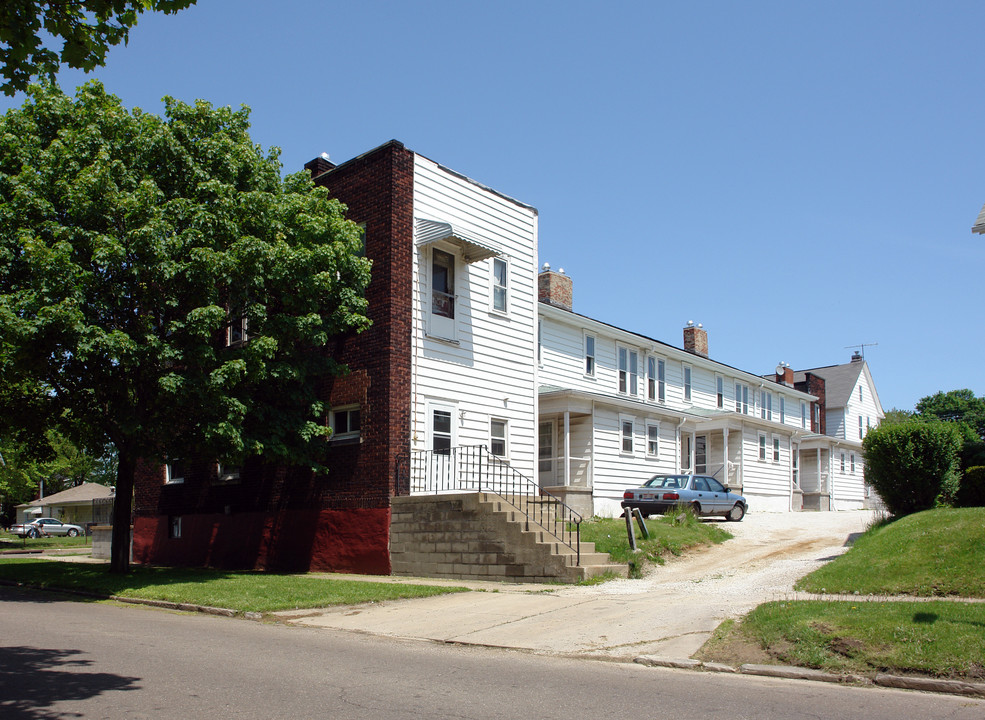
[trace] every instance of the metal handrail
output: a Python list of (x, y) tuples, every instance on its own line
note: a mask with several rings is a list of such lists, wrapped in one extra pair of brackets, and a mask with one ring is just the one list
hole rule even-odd
[(495, 494), (524, 515), (529, 531), (531, 521), (576, 552), (576, 564), (580, 566), (580, 527), (583, 517), (558, 498), (525, 476), (505, 460), (492, 454), (482, 445), (453, 447), (442, 450), (415, 450), (397, 459), (397, 493), (414, 494), (439, 494), (445, 492), (475, 491)]

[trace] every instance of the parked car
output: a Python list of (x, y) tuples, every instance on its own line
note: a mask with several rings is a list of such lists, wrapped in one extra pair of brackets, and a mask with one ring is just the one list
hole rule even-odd
[(29, 523), (12, 525), (9, 532), (23, 538), (28, 537), (35, 538), (44, 535), (76, 537), (84, 533), (84, 529), (78, 525), (63, 523), (53, 518), (39, 518)]
[(626, 490), (621, 504), (623, 508), (638, 508), (644, 517), (657, 513), (665, 512), (673, 508), (689, 506), (698, 516), (709, 516), (720, 515), (731, 521), (741, 521), (749, 506), (744, 496), (730, 492), (716, 479), (708, 476), (689, 474), (667, 475), (657, 474), (640, 487)]

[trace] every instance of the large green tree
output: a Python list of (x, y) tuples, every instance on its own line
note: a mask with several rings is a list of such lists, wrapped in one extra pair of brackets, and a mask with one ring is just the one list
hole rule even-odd
[(1, 420), (22, 439), (33, 438), (39, 426), (55, 426), (96, 457), (111, 443), (118, 454), (111, 569), (125, 572), (134, 474), (139, 459), (206, 453), (229, 463), (260, 454), (267, 460), (318, 467), (329, 430), (317, 391), (320, 378), (342, 370), (321, 349), (333, 335), (361, 330), (369, 324), (363, 292), (369, 280), (369, 262), (361, 256), (361, 229), (343, 217), (344, 208), (302, 173), (281, 178), (277, 149), (266, 154), (249, 139), (248, 109), (215, 108), (202, 100), (191, 106), (167, 97), (165, 117), (127, 109), (97, 82), (89, 82), (71, 98), (52, 86), (30, 88), (28, 102), (0, 118), (0, 380)]
[[(173, 14), (193, 4), (197, 0), (4, 0), (0, 5), (0, 75), (3, 79), (0, 88), (7, 96), (24, 89), (33, 78), (46, 78), (51, 82), (61, 64), (88, 72), (105, 64), (105, 57), (109, 47), (128, 42), (130, 29), (137, 23), (139, 14), (149, 10)], [(62, 42), (61, 50), (57, 52), (45, 43), (53, 39)]]
[(973, 466), (985, 465), (985, 398), (977, 397), (971, 389), (962, 389), (942, 392), (922, 398), (916, 405), (917, 417), (928, 419), (937, 419), (954, 424), (961, 434), (963, 442), (961, 453), (961, 464), (963, 469)]

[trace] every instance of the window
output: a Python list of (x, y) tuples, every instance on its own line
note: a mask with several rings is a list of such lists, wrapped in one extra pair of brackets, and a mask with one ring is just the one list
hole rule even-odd
[(652, 401), (657, 399), (657, 369), (656, 371), (657, 359), (651, 355), (648, 359), (647, 370), (647, 398)]
[(661, 359), (657, 359), (657, 379), (658, 377), (657, 398), (658, 402), (665, 402), (666, 396), (666, 367), (665, 360)]
[(683, 378), (683, 398), (685, 402), (691, 402), (692, 398), (692, 369), (690, 366), (682, 364)]
[(538, 429), (538, 472), (550, 473), (553, 466), (553, 446), (554, 426), (550, 421), (545, 423), (540, 423)]
[(494, 311), (503, 313), (507, 312), (508, 269), (508, 265), (506, 260), (501, 258), (494, 258), (492, 265), (492, 307)]
[(749, 414), (749, 387), (740, 383), (735, 383), (735, 412), (743, 414)]
[(795, 447), (791, 451), (792, 469), (792, 477), (794, 487), (799, 487), (799, 448)]
[(633, 453), (634, 451), (633, 443), (634, 427), (634, 420), (620, 417), (621, 437), (621, 451), (624, 453)]
[(165, 482), (171, 484), (176, 484), (183, 483), (185, 478), (185, 464), (184, 460), (176, 458), (168, 459), (165, 469)]
[(860, 414), (858, 417), (858, 431), (859, 439), (863, 439), (864, 433), (863, 418)]
[(765, 390), (762, 390), (760, 394), (760, 413), (762, 419), (772, 420), (772, 394)]
[(248, 340), (248, 320), (245, 313), (242, 309), (234, 310), (230, 313), (231, 318), (227, 328), (226, 345), (230, 347), (235, 347), (243, 345)]
[(217, 473), (216, 478), (218, 483), (234, 483), (240, 481), (240, 467), (235, 465), (226, 465), (219, 463), (217, 466)]
[(855, 472), (855, 454), (851, 452), (850, 457), (850, 471), (853, 475)]
[(863, 400), (863, 389), (861, 385), (858, 388), (858, 397), (860, 404)]
[(820, 405), (814, 404), (814, 415), (815, 431), (819, 433), (821, 432), (820, 417)]
[(620, 393), (627, 393), (634, 396), (638, 394), (638, 356), (637, 352), (620, 347), (618, 351), (619, 365), (619, 371), (618, 380)]
[(429, 334), (435, 337), (452, 341), (457, 341), (455, 278), (456, 262), (455, 256), (448, 252), (433, 248), (431, 252), (431, 287), (430, 320), (428, 328)]
[(448, 408), (432, 408), (431, 415), (431, 450), (438, 454), (449, 455), (453, 443), (452, 409)]
[(659, 424), (653, 423), (647, 423), (647, 457), (656, 457), (659, 453)]
[(801, 427), (805, 429), (807, 428), (807, 404), (804, 400), (800, 402), (801, 414)]
[(758, 438), (759, 442), (759, 454), (758, 459), (765, 462), (767, 458), (767, 437), (765, 433), (760, 433)]
[(780, 438), (774, 435), (772, 439), (773, 451), (773, 455), (772, 459), (774, 463), (778, 463), (780, 460)]
[(168, 533), (168, 537), (174, 539), (181, 538), (182, 520), (181, 516), (169, 516)]
[(596, 339), (594, 335), (585, 335), (584, 340), (585, 364), (585, 374), (589, 376), (595, 376), (596, 356), (595, 345)]
[(843, 451), (840, 455), (840, 468), (841, 472), (844, 472), (846, 468), (846, 457), (844, 452)]
[(507, 457), (507, 421), (504, 419), (490, 419), (490, 454), (500, 457)]
[(332, 441), (339, 440), (358, 438), (360, 434), (360, 410), (359, 406), (334, 408), (330, 414), (330, 425), (333, 429)]
[(780, 416), (779, 421), (781, 424), (785, 423), (785, 397), (781, 395), (779, 398), (779, 410)]
[(724, 379), (720, 376), (716, 376), (716, 408), (724, 408)]

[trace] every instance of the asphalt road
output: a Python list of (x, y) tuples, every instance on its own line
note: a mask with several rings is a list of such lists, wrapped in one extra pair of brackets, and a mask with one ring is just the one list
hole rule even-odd
[(562, 718), (566, 720), (613, 718), (803, 719), (864, 717), (868, 720), (911, 718), (981, 719), (985, 714), (985, 701), (871, 688), (851, 688), (814, 683), (647, 668), (638, 665), (542, 656), (521, 652), (403, 640), (325, 629), (287, 626), (100, 603), (67, 601), (56, 595), (0, 587), (0, 718), (173, 718), (374, 718)]

